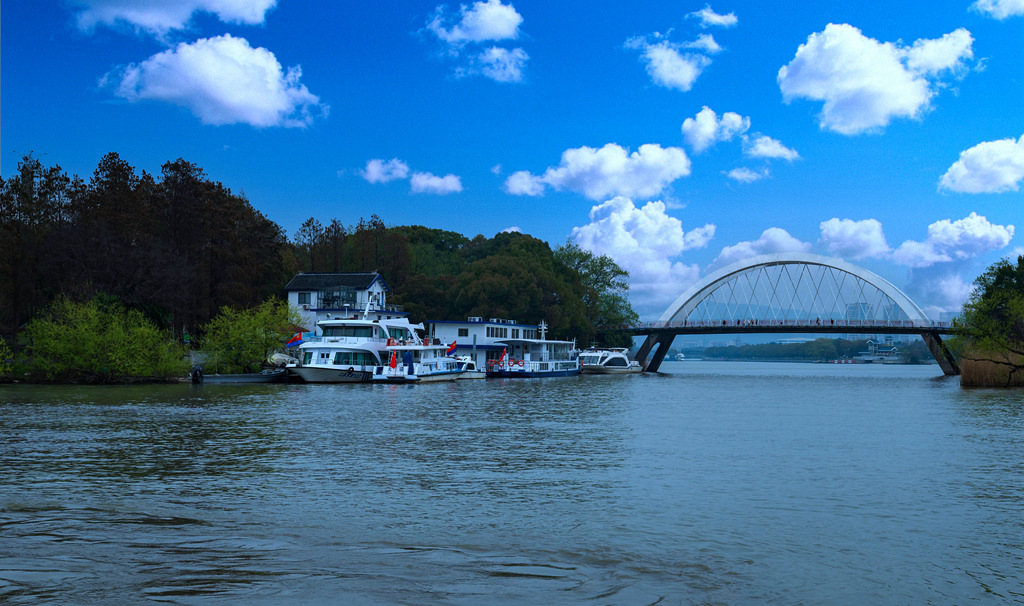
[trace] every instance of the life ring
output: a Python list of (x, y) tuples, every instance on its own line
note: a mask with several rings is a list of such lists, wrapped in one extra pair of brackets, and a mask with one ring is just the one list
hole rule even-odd
[(520, 359), (519, 361), (518, 359), (518, 365), (521, 367), (525, 366), (524, 365), (524, 359)]
[(494, 366), (496, 361), (492, 359), (490, 360), (488, 360), (488, 365), (492, 367)]

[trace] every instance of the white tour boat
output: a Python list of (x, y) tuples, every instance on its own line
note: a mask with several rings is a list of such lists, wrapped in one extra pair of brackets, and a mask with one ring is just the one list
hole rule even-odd
[(482, 379), (487, 377), (486, 372), (482, 369), (477, 368), (476, 363), (471, 355), (463, 355), (455, 357), (458, 363), (463, 372), (458, 378), (461, 379)]
[(501, 339), (496, 342), (505, 346), (499, 358), (488, 360), (487, 377), (518, 378), (551, 377), (580, 375), (581, 367), (574, 341), (545, 340), (546, 323), (540, 322), (540, 339)]
[(628, 348), (596, 349), (592, 348), (580, 353), (580, 360), (583, 374), (617, 374), (638, 373), (642, 370), (638, 361), (628, 359)]
[(422, 325), (418, 325), (413, 329), (414, 340), (405, 342), (389, 341), (386, 348), (388, 359), (385, 365), (377, 369), (377, 373), (373, 376), (373, 380), (389, 382), (426, 382), (449, 381), (460, 378), (465, 373), (457, 359), (448, 355), (449, 346), (427, 338), (420, 338), (416, 328), (422, 329)]

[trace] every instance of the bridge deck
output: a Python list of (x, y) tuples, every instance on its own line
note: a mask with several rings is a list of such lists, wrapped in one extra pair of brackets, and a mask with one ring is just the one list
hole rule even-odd
[(738, 323), (673, 323), (651, 322), (621, 327), (601, 327), (597, 332), (624, 332), (635, 335), (657, 335), (672, 334), (676, 335), (697, 334), (733, 334), (737, 333), (754, 334), (801, 333), (814, 334), (867, 334), (920, 334), (925, 331), (940, 334), (950, 334), (951, 330), (948, 323), (894, 322), (890, 323), (861, 321), (857, 322), (828, 323), (785, 321), (773, 323), (744, 322)]

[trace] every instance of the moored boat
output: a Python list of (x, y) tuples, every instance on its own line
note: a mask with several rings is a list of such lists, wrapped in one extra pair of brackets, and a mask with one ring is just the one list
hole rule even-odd
[(487, 377), (522, 378), (569, 376), (579, 375), (582, 370), (574, 341), (547, 340), (544, 336), (546, 325), (541, 322), (541, 339), (502, 339), (497, 342), (506, 345), (499, 358), (488, 360)]
[[(377, 370), (373, 377), (373, 381), (396, 382), (427, 382), (450, 381), (460, 378), (464, 371), (456, 359), (447, 355), (449, 346), (427, 338), (405, 343), (389, 341), (387, 346), (388, 363)], [(418, 339), (418, 333), (413, 333)]]
[(621, 374), (638, 373), (643, 371), (638, 361), (628, 359), (628, 349), (624, 348), (596, 349), (592, 348), (580, 353), (581, 370), (585, 374)]

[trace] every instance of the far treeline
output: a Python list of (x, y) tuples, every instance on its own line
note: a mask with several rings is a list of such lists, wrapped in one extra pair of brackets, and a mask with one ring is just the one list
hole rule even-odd
[[(770, 343), (735, 346), (711, 347), (705, 348), (702, 355), (706, 359), (735, 360), (783, 360), (816, 362), (836, 360), (844, 358), (852, 359), (868, 351), (868, 341), (824, 338), (819, 338), (812, 341), (801, 343)], [(910, 364), (925, 363), (933, 359), (924, 342), (919, 339), (908, 343), (897, 344), (900, 350), (901, 361)]]
[[(0, 181), (0, 335), (17, 348), (17, 333), (59, 299), (83, 302), (99, 297), (137, 311), (180, 341), (187, 335), (202, 342), (204, 327), (224, 309), (251, 309), (284, 296), (284, 286), (298, 272), (380, 272), (392, 290), (391, 302), (403, 305), (414, 321), (461, 319), (470, 316), (511, 318), (525, 323), (548, 322), (552, 334), (590, 344), (599, 326), (628, 324), (638, 320), (628, 301), (628, 274), (608, 256), (597, 256), (569, 242), (553, 249), (545, 242), (519, 232), (469, 238), (454, 232), (418, 226), (388, 226), (376, 215), (347, 226), (338, 218), (323, 224), (311, 217), (289, 241), (284, 229), (251, 206), (248, 199), (209, 179), (199, 166), (181, 159), (163, 164), (159, 176), (137, 171), (114, 152), (103, 157), (89, 181), (69, 176), (58, 166), (47, 167), (31, 155), (23, 158), (14, 177)], [(609, 345), (631, 344), (628, 335), (611, 335)]]

